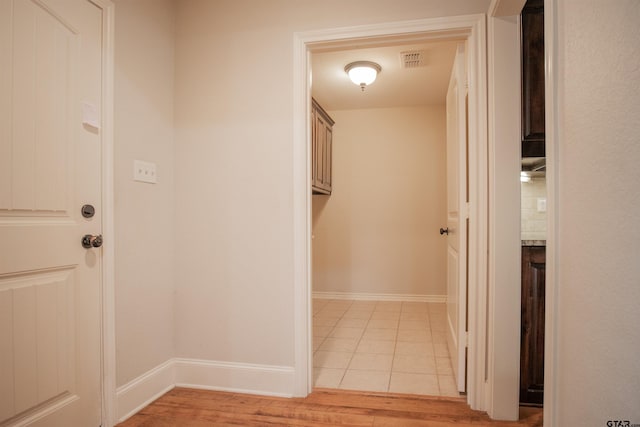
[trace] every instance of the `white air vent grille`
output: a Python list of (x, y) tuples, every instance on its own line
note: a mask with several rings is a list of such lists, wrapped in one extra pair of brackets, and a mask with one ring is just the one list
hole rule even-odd
[(401, 64), (403, 68), (414, 68), (421, 67), (425, 66), (424, 55), (424, 51), (403, 51), (405, 52), (400, 52)]

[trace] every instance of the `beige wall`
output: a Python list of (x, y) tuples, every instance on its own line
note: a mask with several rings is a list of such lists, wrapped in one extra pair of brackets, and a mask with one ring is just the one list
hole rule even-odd
[(318, 2), (285, 0), (266, 2), (255, 0), (187, 0), (177, 2), (176, 91), (176, 254), (177, 263), (176, 324), (177, 355), (212, 360), (292, 366), (294, 361), (293, 204), (293, 145), (303, 141), (293, 141), (293, 32), (362, 24), (485, 12), (489, 1), (433, 1), (411, 0), (377, 1), (374, 8), (369, 1), (359, 0), (347, 2), (336, 0)]
[(640, 4), (637, 0), (597, 1), (566, 0), (558, 2), (558, 90), (559, 136), (556, 155), (558, 174), (556, 185), (558, 209), (557, 228), (557, 355), (556, 381), (558, 386), (556, 426), (604, 426), (608, 420), (629, 420), (631, 424), (640, 423), (640, 356), (640, 308), (640, 224), (639, 158), (640, 111)]
[[(174, 356), (173, 330), (174, 326), (174, 274), (173, 261), (175, 246), (174, 232), (173, 123), (174, 39), (174, 16), (173, 3), (168, 0), (139, 0), (135, 1), (116, 1), (115, 54), (115, 197), (116, 254), (115, 267), (117, 362), (117, 386), (123, 385)], [(150, 161), (157, 164), (158, 183), (154, 185), (132, 181), (134, 159)]]
[(444, 106), (330, 111), (335, 123), (333, 135), (333, 191), (331, 196), (317, 195), (313, 197), (313, 292), (371, 293), (375, 294), (444, 295), (446, 291), (446, 240), (438, 234), (439, 227), (446, 226), (446, 119)]
[[(293, 365), (292, 198), (292, 138), (292, 36), (295, 31), (399, 20), (486, 12), (488, 1), (405, 0), (369, 2), (365, 0), (312, 2), (243, 0), (235, 1), (180, 0), (176, 4), (176, 152), (173, 147), (173, 3), (159, 0), (117, 1), (116, 6), (115, 134), (116, 154), (116, 291), (118, 386), (175, 355), (242, 362)], [(557, 197), (558, 300), (556, 426), (604, 425), (608, 419), (640, 420), (634, 397), (640, 394), (637, 326), (640, 322), (638, 278), (640, 274), (637, 219), (640, 215), (638, 152), (639, 70), (639, 8), (636, 0), (598, 1), (558, 0), (560, 135), (555, 193)], [(153, 186), (131, 182), (132, 160), (139, 158), (158, 163), (159, 183)], [(172, 155), (176, 161), (176, 187), (173, 193)], [(249, 57), (257, 66), (244, 69)], [(173, 352), (173, 325), (178, 345)], [(174, 324), (173, 294), (176, 283)]]
[(521, 236), (522, 240), (546, 240), (547, 220), (546, 211), (542, 212), (538, 211), (538, 199), (546, 199), (546, 181), (545, 177), (535, 177), (529, 182), (521, 182)]

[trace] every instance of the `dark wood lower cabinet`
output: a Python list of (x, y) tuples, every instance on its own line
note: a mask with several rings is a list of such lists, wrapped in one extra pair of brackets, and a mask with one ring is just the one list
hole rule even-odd
[(543, 401), (544, 377), (544, 341), (545, 319), (545, 247), (527, 247), (522, 247), (522, 284), (521, 307), (521, 346), (520, 369), (520, 403), (532, 405), (542, 405)]

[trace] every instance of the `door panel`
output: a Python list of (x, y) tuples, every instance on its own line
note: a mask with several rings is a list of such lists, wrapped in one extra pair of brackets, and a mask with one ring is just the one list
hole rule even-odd
[[(3, 383), (3, 396), (7, 396), (11, 404), (1, 408), (0, 416), (4, 419), (56, 397), (68, 394), (71, 382), (69, 366), (70, 358), (68, 352), (73, 347), (71, 331), (75, 329), (75, 318), (73, 310), (73, 281), (72, 268), (58, 271), (30, 273), (23, 276), (0, 279), (0, 305), (7, 310), (0, 336), (1, 343), (13, 342), (13, 346), (5, 346), (6, 350), (13, 347), (13, 351), (7, 353), (8, 363), (2, 367), (4, 376), (12, 371), (13, 379)], [(13, 414), (9, 408), (14, 405)], [(13, 391), (9, 387), (13, 383)]]
[(545, 314), (545, 293), (546, 247), (522, 247), (522, 258), (521, 329), (520, 387), (520, 403), (542, 405), (544, 390), (544, 336)]
[(462, 392), (466, 391), (466, 321), (467, 299), (466, 283), (467, 257), (467, 172), (466, 92), (466, 81), (464, 44), (460, 43), (458, 47), (447, 94), (447, 226), (448, 230), (447, 239), (447, 317), (448, 323), (447, 340), (458, 391)]
[[(87, 0), (0, 0), (0, 185), (0, 425), (28, 422), (34, 425), (100, 425), (101, 249), (84, 249), (80, 243), (83, 234), (101, 234), (101, 136), (99, 127), (83, 125), (82, 104), (88, 104), (99, 110), (102, 100), (102, 11)], [(97, 215), (87, 220), (80, 215), (82, 204), (93, 204)]]

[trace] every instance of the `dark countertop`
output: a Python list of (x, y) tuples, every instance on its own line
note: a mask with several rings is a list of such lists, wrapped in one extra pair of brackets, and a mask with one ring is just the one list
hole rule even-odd
[(521, 246), (529, 246), (546, 247), (546, 240), (521, 240)]

